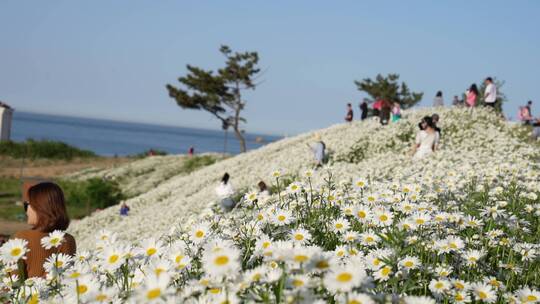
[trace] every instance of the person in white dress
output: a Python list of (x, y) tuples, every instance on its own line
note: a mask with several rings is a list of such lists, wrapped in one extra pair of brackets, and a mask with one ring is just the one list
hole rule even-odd
[(422, 120), (419, 126), (421, 130), (417, 133), (414, 146), (413, 147), (413, 160), (418, 160), (422, 159), (436, 151), (439, 140), (439, 134), (436, 130), (432, 117), (426, 116)]
[(230, 211), (234, 208), (236, 204), (232, 198), (234, 194), (234, 190), (229, 180), (230, 177), (228, 173), (225, 173), (220, 183), (216, 188), (215, 190), (216, 194), (221, 201), (221, 207), (226, 211)]

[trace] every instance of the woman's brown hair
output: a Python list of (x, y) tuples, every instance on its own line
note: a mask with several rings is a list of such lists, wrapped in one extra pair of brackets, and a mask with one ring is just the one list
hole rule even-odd
[(63, 191), (57, 184), (50, 182), (41, 182), (29, 188), (28, 193), (29, 203), (31, 207), (36, 213), (38, 218), (38, 222), (34, 228), (43, 232), (51, 232), (55, 230), (66, 230), (70, 221), (67, 213)]

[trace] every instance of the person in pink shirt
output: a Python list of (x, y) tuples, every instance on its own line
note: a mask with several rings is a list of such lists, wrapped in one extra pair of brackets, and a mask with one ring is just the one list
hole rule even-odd
[(466, 102), (468, 106), (472, 108), (475, 107), (477, 99), (479, 94), (477, 86), (473, 83), (470, 87), (466, 92)]

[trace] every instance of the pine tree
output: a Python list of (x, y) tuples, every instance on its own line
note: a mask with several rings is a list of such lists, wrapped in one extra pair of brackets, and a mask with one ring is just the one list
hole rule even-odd
[(246, 102), (242, 97), (242, 91), (250, 89), (254, 90), (256, 87), (255, 79), (260, 70), (257, 66), (259, 58), (257, 52), (246, 52), (242, 53), (234, 52), (227, 46), (221, 46), (220, 51), (226, 58), (226, 66), (216, 71), (202, 69), (187, 64), (188, 71), (187, 75), (178, 79), (182, 86), (178, 88), (167, 83), (166, 87), (170, 97), (174, 99), (180, 107), (184, 109), (203, 110), (209, 112), (222, 122), (222, 129), (227, 130), (230, 126), (234, 131), (236, 136), (240, 143), (240, 148), (241, 152), (246, 152), (246, 142), (241, 127), (241, 123), (246, 123), (246, 120), (240, 116), (242, 110), (245, 108)]
[(405, 82), (399, 83), (399, 74), (389, 74), (385, 77), (379, 73), (374, 80), (366, 78), (361, 81), (354, 81), (359, 91), (363, 91), (372, 97), (372, 102), (380, 99), (392, 102), (398, 102), (403, 109), (412, 107), (422, 99), (423, 93), (410, 92), (409, 88)]

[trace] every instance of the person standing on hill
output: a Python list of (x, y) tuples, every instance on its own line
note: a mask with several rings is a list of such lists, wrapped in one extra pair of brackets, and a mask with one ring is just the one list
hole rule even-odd
[(475, 107), (478, 95), (479, 95), (479, 92), (477, 87), (475, 83), (474, 82), (466, 92), (466, 102), (467, 106), (471, 108), (471, 109)]
[(234, 190), (230, 182), (229, 181), (230, 177), (228, 173), (225, 173), (222, 178), (220, 184), (217, 186), (215, 190), (218, 197), (221, 201), (220, 203), (223, 210), (227, 211), (231, 211), (235, 206), (236, 204), (232, 198), (233, 194), (234, 194)]
[(496, 86), (493, 82), (493, 79), (490, 77), (486, 77), (485, 82), (486, 86), (484, 94), (484, 99), (485, 105), (491, 107), (495, 109), (495, 107), (497, 96), (497, 90)]
[(400, 120), (401, 118), (401, 110), (400, 105), (398, 102), (394, 102), (393, 104), (392, 113), (392, 122), (396, 122)]
[(365, 120), (367, 118), (368, 114), (368, 104), (366, 100), (364, 98), (364, 101), (360, 104), (361, 116), (361, 120)]
[(380, 121), (381, 125), (387, 125), (389, 122), (391, 113), (392, 105), (389, 101), (383, 100), (381, 106), (380, 117)]
[(438, 123), (440, 118), (438, 114), (436, 113), (435, 113), (431, 116), (433, 123), (433, 125), (435, 130), (438, 134), (439, 139), (441, 135), (441, 129), (442, 128), (438, 127)]
[(353, 118), (353, 111), (351, 103), (348, 103), (347, 106), (347, 113), (345, 117), (345, 121), (348, 122), (352, 122)]
[(322, 140), (319, 134), (315, 134), (315, 142), (312, 146), (308, 144), (314, 155), (315, 164), (315, 168), (317, 168), (322, 167), (326, 154), (326, 146), (324, 142)]
[(443, 94), (442, 91), (438, 91), (434, 99), (433, 104), (434, 107), (444, 106)]
[(452, 105), (455, 106), (459, 106), (461, 103), (458, 96), (456, 94), (453, 98)]

